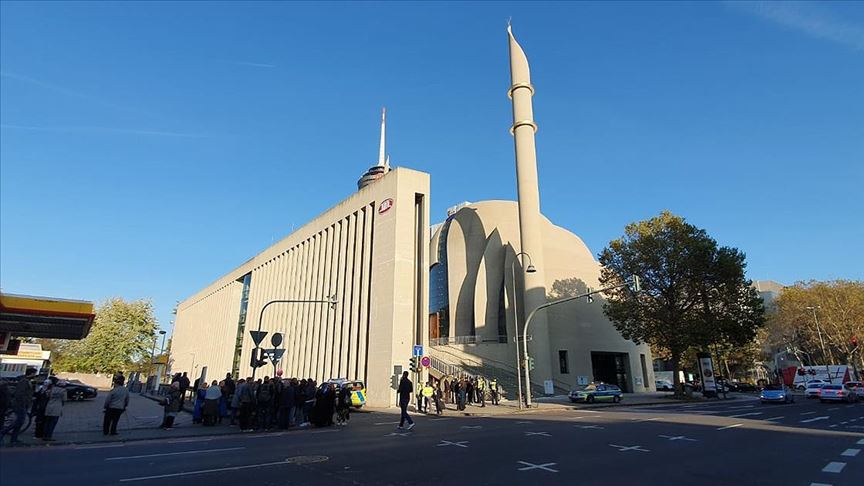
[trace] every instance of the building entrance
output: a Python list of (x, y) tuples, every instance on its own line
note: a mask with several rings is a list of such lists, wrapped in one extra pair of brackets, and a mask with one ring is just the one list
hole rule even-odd
[(628, 357), (628, 353), (591, 352), (591, 356), (594, 381), (617, 385), (625, 392), (630, 392), (629, 382), (627, 369)]

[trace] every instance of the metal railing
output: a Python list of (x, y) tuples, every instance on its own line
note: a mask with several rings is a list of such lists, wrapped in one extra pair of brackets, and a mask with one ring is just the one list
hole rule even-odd
[(434, 346), (454, 344), (502, 344), (508, 342), (508, 335), (501, 335), (484, 338), (480, 336), (472, 336), (455, 336), (430, 339), (430, 345)]

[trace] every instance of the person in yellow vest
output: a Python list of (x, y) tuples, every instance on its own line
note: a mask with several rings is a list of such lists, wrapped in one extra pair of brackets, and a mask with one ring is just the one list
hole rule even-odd
[(478, 377), (477, 384), (477, 394), (480, 404), (481, 402), (481, 407), (485, 407), (485, 394), (486, 382), (483, 377)]
[(491, 396), (492, 404), (497, 406), (498, 404), (499, 396), (498, 383), (496, 378), (493, 378), (490, 382), (490, 392)]
[(432, 387), (430, 382), (427, 382), (423, 388), (422, 388), (421, 392), (423, 399), (424, 404), (423, 411), (428, 413), (430, 409), (430, 403), (434, 394), (434, 388)]

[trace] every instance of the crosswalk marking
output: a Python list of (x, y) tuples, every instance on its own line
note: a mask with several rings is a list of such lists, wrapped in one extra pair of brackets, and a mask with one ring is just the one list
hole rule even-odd
[(860, 452), (860, 449), (852, 448), (848, 448), (850, 449), (846, 449), (842, 454), (841, 452), (841, 456), (849, 457), (853, 457), (857, 456)]
[(822, 472), (833, 473), (840, 473), (847, 464), (843, 462), (829, 462), (822, 470)]

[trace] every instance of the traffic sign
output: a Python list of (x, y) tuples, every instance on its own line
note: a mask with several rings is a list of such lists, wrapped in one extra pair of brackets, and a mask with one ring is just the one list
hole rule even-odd
[(271, 337), (271, 345), (275, 347), (273, 348), (277, 348), (282, 344), (283, 340), (283, 336), (282, 333), (274, 333)]
[(414, 345), (413, 347), (413, 351), (412, 356), (417, 357), (423, 356), (424, 352), (423, 353), (424, 350), (423, 345)]
[(275, 365), (281, 360), (286, 350), (284, 349), (266, 349), (265, 352), (272, 363)]
[(250, 331), (250, 334), (254, 343), (255, 347), (258, 347), (268, 333), (267, 331)]
[(428, 356), (423, 356), (420, 360), (420, 364), (424, 367), (429, 368), (431, 365), (431, 358)]

